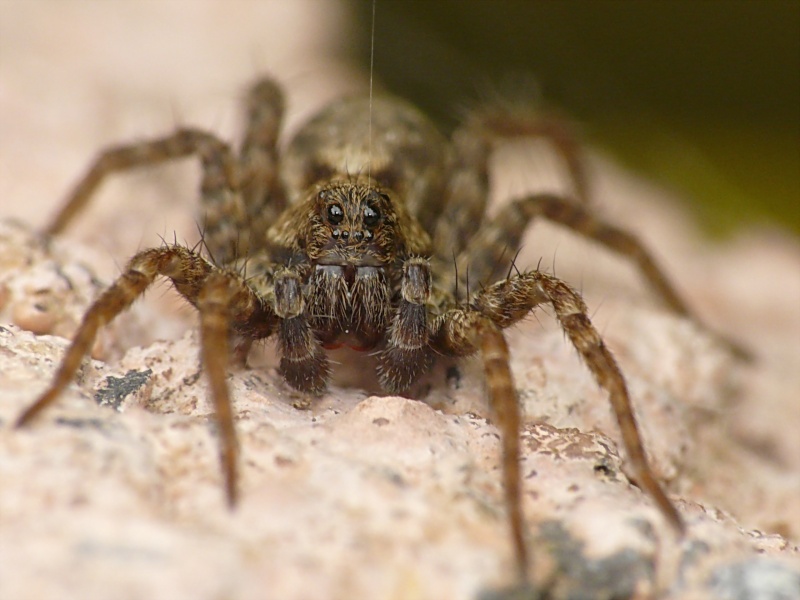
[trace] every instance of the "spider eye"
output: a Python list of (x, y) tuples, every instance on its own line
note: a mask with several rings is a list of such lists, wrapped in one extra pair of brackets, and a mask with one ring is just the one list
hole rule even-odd
[(334, 225), (337, 225), (341, 223), (344, 217), (344, 212), (342, 208), (339, 204), (332, 204), (327, 207), (327, 218), (330, 223)]
[(363, 212), (363, 221), (366, 226), (371, 227), (375, 225), (379, 222), (380, 218), (380, 214), (378, 210), (370, 206), (365, 206)]

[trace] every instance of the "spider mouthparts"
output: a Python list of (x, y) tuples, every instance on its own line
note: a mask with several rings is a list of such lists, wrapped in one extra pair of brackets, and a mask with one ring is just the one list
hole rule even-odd
[(344, 278), (348, 286), (352, 286), (355, 280), (356, 270), (355, 265), (351, 264), (347, 264), (342, 267)]

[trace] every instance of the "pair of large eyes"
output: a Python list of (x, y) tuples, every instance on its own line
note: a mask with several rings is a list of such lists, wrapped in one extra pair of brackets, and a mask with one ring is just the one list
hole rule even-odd
[[(363, 209), (362, 215), (364, 226), (371, 227), (377, 225), (380, 220), (380, 212), (372, 206), (366, 205)], [(327, 220), (333, 225), (338, 225), (344, 220), (344, 211), (341, 205), (334, 203), (327, 206)]]

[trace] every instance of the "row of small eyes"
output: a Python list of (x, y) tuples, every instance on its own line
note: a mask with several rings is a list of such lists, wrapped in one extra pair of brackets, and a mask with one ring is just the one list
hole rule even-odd
[[(334, 203), (327, 206), (327, 219), (331, 225), (338, 225), (343, 221), (345, 213), (341, 205)], [(371, 227), (377, 225), (380, 220), (380, 214), (378, 210), (368, 205), (363, 207), (362, 214), (364, 226)]]

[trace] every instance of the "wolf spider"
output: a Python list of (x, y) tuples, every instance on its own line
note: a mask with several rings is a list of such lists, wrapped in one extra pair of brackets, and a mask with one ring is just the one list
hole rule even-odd
[[(528, 564), (521, 499), (519, 411), (503, 330), (524, 318), (539, 304), (550, 304), (564, 331), (600, 385), (608, 392), (637, 483), (650, 495), (670, 524), (682, 531), (683, 521), (649, 467), (622, 372), (589, 319), (584, 301), (569, 285), (537, 269), (491, 279), (507, 248), (516, 247), (530, 222), (545, 217), (633, 260), (651, 286), (676, 314), (690, 314), (643, 246), (632, 235), (598, 219), (586, 206), (586, 183), (577, 150), (565, 129), (547, 120), (527, 120), (496, 110), (474, 111), (447, 141), (416, 109), (394, 98), (351, 98), (332, 103), (299, 131), (282, 153), (276, 147), (284, 109), (282, 92), (272, 80), (261, 80), (249, 90), (246, 133), (239, 152), (205, 131), (185, 127), (156, 140), (109, 148), (96, 159), (46, 232), (57, 235), (84, 206), (105, 177), (112, 173), (192, 155), (202, 162), (203, 252), (175, 243), (138, 252), (111, 286), (89, 307), (50, 386), (17, 420), (21, 426), (58, 398), (88, 353), (99, 329), (129, 307), (158, 277), (165, 277), (200, 312), (201, 360), (207, 374), (220, 434), (221, 463), (228, 503), (235, 506), (238, 494), (238, 450), (231, 399), (225, 379), (230, 355), (244, 357), (253, 341), (274, 337), (281, 357), (279, 370), (289, 385), (312, 396), (323, 394), (331, 370), (325, 350), (343, 345), (376, 354), (379, 382), (388, 393), (402, 393), (431, 366), (437, 354), (456, 358), (481, 353), (490, 401), (501, 433), (504, 493), (516, 561), (523, 578)], [(488, 163), (495, 142), (512, 136), (546, 136), (567, 162), (574, 182), (576, 199), (538, 193), (507, 203), (493, 219), (485, 215), (490, 177)], [(469, 265), (469, 277), (483, 286), (469, 291), (466, 273), (458, 274), (452, 263)]]

